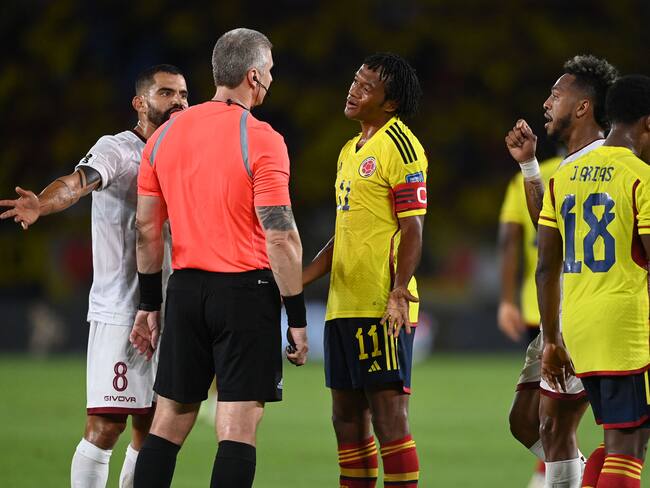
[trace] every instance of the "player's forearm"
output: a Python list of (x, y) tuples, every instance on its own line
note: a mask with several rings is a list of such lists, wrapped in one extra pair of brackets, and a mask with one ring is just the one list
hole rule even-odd
[(560, 275), (559, 266), (553, 265), (547, 261), (540, 259), (537, 267), (536, 278), (538, 304), (543, 328), (544, 342), (556, 344), (560, 342), (559, 318), (560, 296)]
[(521, 257), (522, 235), (522, 230), (521, 226), (513, 223), (500, 224), (499, 233), (499, 241), (498, 250), (500, 261), (501, 302), (516, 303), (517, 297), (518, 277)]
[(407, 288), (410, 281), (414, 274), (421, 259), (422, 243), (422, 236), (423, 216), (407, 217), (400, 220), (401, 233), (397, 262), (395, 278), (393, 288)]
[(78, 202), (80, 198), (92, 192), (99, 185), (99, 180), (88, 181), (84, 172), (79, 169), (73, 173), (59, 178), (46, 187), (38, 196), (39, 204), (39, 215), (42, 216), (63, 211)]
[(526, 197), (526, 201), (529, 215), (536, 229), (538, 223), (539, 215), (542, 209), (544, 192), (544, 184), (541, 178), (538, 176), (531, 179), (524, 179), (524, 184)]
[(318, 253), (309, 265), (304, 268), (302, 276), (303, 282), (303, 287), (327, 274), (331, 271), (333, 255), (334, 235), (323, 248)]
[(266, 233), (267, 252), (270, 264), (272, 270), (281, 295), (286, 296), (292, 296), (300, 294), (303, 290), (302, 267), (302, 247), (299, 235), (296, 230), (286, 231), (277, 231), (271, 230)]

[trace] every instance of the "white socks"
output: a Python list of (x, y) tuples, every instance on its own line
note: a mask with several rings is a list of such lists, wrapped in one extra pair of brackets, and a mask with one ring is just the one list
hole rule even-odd
[(139, 451), (135, 450), (130, 443), (127, 448), (126, 453), (119, 480), (119, 488), (133, 488), (134, 471)]
[(542, 461), (545, 461), (545, 455), (541, 439), (538, 439), (538, 441), (530, 447), (529, 448), (529, 449), (536, 457)]
[(113, 450), (103, 450), (82, 438), (77, 447), (72, 460), (71, 471), (71, 488), (105, 488), (108, 477), (108, 464)]
[(546, 477), (545, 488), (580, 488), (581, 484), (583, 464), (580, 457), (570, 460), (551, 462), (546, 462)]

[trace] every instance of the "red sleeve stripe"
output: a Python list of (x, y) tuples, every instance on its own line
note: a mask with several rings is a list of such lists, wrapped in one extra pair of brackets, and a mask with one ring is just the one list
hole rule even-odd
[(555, 208), (555, 203), (554, 184), (554, 178), (551, 178), (549, 182), (549, 189), (551, 197), (551, 201), (554, 208)]

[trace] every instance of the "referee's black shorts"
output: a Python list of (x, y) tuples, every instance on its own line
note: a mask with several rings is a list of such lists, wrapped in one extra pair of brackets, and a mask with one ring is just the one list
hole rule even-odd
[(282, 349), (280, 320), (281, 298), (271, 270), (258, 270), (240, 273), (217, 273), (191, 269), (176, 270), (170, 278), (167, 290), (164, 331), (161, 338), (159, 364), (154, 389), (159, 395), (181, 403), (194, 403), (204, 400), (216, 373), (218, 401), (252, 401), (269, 402), (282, 400)]

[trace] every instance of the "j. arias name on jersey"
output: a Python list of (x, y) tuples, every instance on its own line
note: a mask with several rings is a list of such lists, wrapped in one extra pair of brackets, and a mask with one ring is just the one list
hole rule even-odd
[(603, 167), (597, 166), (581, 166), (575, 165), (573, 174), (570, 178), (570, 181), (588, 182), (608, 182), (612, 180), (614, 168), (613, 166), (607, 166)]

